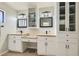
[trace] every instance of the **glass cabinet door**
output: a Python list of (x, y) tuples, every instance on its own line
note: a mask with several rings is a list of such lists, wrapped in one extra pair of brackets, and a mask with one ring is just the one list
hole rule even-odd
[(65, 2), (60, 2), (59, 5), (59, 31), (65, 31)]
[(29, 27), (36, 27), (36, 15), (35, 8), (29, 8), (29, 18), (28, 16), (29, 20)]
[(75, 17), (76, 9), (76, 3), (74, 2), (69, 2), (69, 31), (75, 31), (76, 29), (76, 24), (75, 22), (76, 18), (75, 20), (76, 15)]
[[(60, 2), (59, 5), (59, 31), (76, 31), (76, 2), (71, 2), (67, 3), (63, 2)], [(67, 17), (68, 15), (68, 19)], [(68, 7), (67, 8), (67, 6), (68, 6)], [(65, 11), (66, 11), (66, 12), (65, 13)], [(68, 11), (69, 11), (69, 12), (68, 13)], [(68, 21), (68, 22), (67, 23), (67, 21)], [(66, 29), (66, 27), (67, 27), (67, 28)]]

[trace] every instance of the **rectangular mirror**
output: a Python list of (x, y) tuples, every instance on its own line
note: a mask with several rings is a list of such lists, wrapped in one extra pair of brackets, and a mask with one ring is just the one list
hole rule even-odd
[(27, 19), (17, 19), (17, 28), (26, 28), (27, 26)]
[(53, 27), (53, 18), (51, 17), (41, 17), (40, 20), (40, 27)]

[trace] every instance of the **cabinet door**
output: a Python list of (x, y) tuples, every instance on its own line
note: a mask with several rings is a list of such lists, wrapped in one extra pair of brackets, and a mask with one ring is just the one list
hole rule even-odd
[(66, 49), (67, 45), (63, 42), (58, 42), (57, 45), (57, 55), (60, 56), (65, 56), (66, 54)]
[(58, 16), (59, 20), (59, 31), (76, 31), (76, 2), (72, 2), (66, 3), (64, 2), (60, 2), (59, 5), (59, 18)]
[(76, 31), (76, 3), (74, 2), (69, 2), (69, 29), (67, 30), (72, 31)]
[(77, 56), (78, 54), (78, 45), (76, 44), (70, 43), (67, 50), (67, 56)]
[(8, 49), (12, 51), (16, 51), (15, 39), (15, 36), (9, 36), (8, 43)]
[(16, 48), (17, 53), (18, 52), (22, 52), (23, 51), (22, 48), (21, 36), (16, 36), (16, 44), (15, 42)]
[(66, 21), (65, 23), (66, 19), (66, 15), (65, 17), (66, 11), (66, 3), (64, 2), (60, 2), (59, 5), (59, 18), (58, 16), (59, 20), (59, 31), (66, 31)]
[(39, 37), (37, 41), (37, 51), (38, 55), (46, 55), (46, 45), (45, 47), (46, 41), (44, 37)]
[(28, 10), (29, 14), (29, 18), (28, 16), (29, 22), (29, 27), (36, 27), (36, 15), (35, 8), (29, 8), (29, 12)]
[(57, 48), (56, 43), (56, 37), (48, 37), (47, 40), (47, 55), (56, 55), (57, 51), (57, 49), (56, 46)]

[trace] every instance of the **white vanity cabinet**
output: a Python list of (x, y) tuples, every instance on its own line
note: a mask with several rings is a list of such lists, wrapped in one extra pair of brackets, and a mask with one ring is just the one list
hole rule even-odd
[(37, 43), (37, 51), (38, 55), (56, 55), (56, 37), (48, 37), (38, 36)]
[(51, 55), (56, 56), (57, 50), (57, 44), (56, 37), (47, 37), (48, 46), (47, 47), (47, 55)]
[(23, 52), (22, 46), (21, 37), (20, 35), (9, 35), (8, 40), (8, 48), (10, 51)]
[(47, 46), (46, 43), (47, 45), (47, 43), (45, 38), (43, 37), (39, 37), (37, 41), (37, 51), (38, 55), (46, 55), (46, 51), (47, 49), (46, 50)]
[[(78, 54), (78, 39), (71, 39), (73, 38), (69, 39), (67, 39), (61, 38), (63, 39), (58, 38), (57, 47), (57, 55), (60, 56), (77, 56)], [(59, 42), (59, 40), (60, 40), (60, 41)]]

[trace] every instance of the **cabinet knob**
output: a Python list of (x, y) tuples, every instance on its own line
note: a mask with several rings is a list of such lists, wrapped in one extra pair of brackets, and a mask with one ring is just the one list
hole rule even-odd
[(46, 42), (45, 45), (46, 46), (49, 44)]
[(15, 39), (13, 42), (14, 43), (16, 43)]
[(68, 48), (71, 48), (69, 46), (68, 44)]
[(70, 36), (68, 34), (65, 36)]
[(47, 41), (47, 38), (46, 39)]
[(65, 48), (67, 48), (67, 45), (65, 45)]
[(65, 45), (65, 48), (69, 49), (70, 48), (69, 45)]
[(65, 40), (68, 41), (70, 40)]

